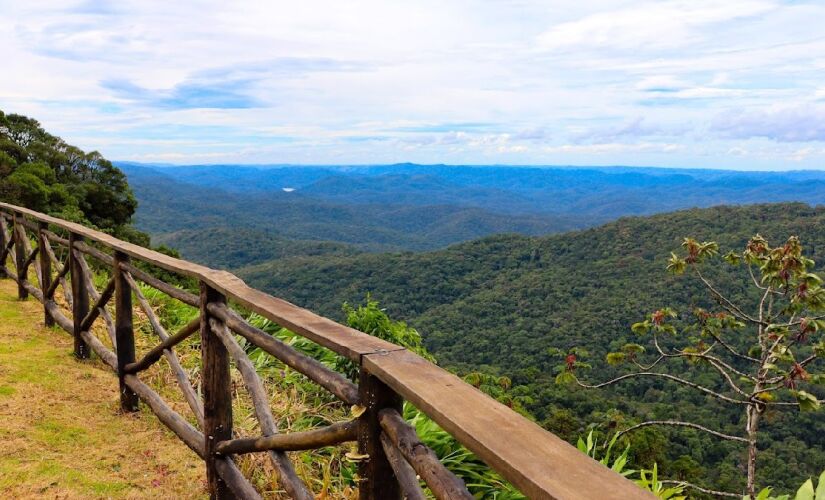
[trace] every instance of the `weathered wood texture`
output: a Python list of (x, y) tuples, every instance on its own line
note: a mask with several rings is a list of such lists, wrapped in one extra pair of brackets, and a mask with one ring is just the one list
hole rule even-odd
[(231, 491), (234, 496), (241, 499), (253, 500), (257, 500), (262, 498), (255, 488), (247, 480), (234, 462), (230, 457), (217, 457), (215, 461), (216, 470)]
[(380, 380), (368, 372), (362, 369), (360, 373), (359, 382), (360, 398), (365, 409), (359, 418), (358, 439), (358, 448), (359, 454), (369, 457), (359, 463), (359, 475), (360, 479), (359, 496), (361, 500), (382, 500), (399, 499), (401, 495), (400, 486), (395, 476), (395, 472), (384, 451), (380, 438), (382, 432), (379, 419), (380, 411), (388, 409), (402, 411), (402, 400), (400, 396)]
[(263, 331), (248, 324), (236, 313), (221, 304), (209, 304), (209, 310), (217, 317), (223, 320), (227, 326), (250, 342), (311, 379), (343, 401), (352, 405), (359, 404), (358, 387), (341, 374), (330, 369), (315, 359), (305, 355)]
[(143, 271), (128, 263), (121, 263), (122, 269), (128, 272), (132, 277), (140, 280), (152, 287), (182, 302), (197, 308), (201, 306), (198, 296), (164, 282), (148, 273)]
[(164, 352), (171, 349), (175, 346), (189, 337), (194, 333), (199, 331), (200, 325), (200, 318), (197, 318), (186, 325), (178, 332), (174, 335), (163, 340), (162, 343), (153, 348), (139, 361), (127, 364), (124, 368), (125, 373), (132, 374), (147, 369), (160, 359)]
[(201, 309), (200, 336), (201, 334), (203, 399), (204, 413), (205, 457), (209, 492), (212, 499), (232, 499), (234, 495), (231, 489), (217, 471), (215, 447), (218, 443), (232, 438), (232, 399), (229, 355), (226, 348), (212, 329), (210, 321), (211, 315), (206, 307), (210, 303), (225, 303), (226, 299), (221, 293), (212, 288), (207, 283), (202, 283), (200, 297)]
[(217, 453), (226, 455), (233, 454), (241, 454), (259, 452), (270, 450), (285, 451), (295, 451), (316, 449), (356, 440), (358, 423), (350, 421), (332, 424), (326, 427), (306, 431), (283, 434), (276, 434), (268, 436), (255, 438), (242, 438), (225, 441), (218, 443), (215, 449)]
[[(203, 428), (203, 407), (199, 397), (193, 387), (188, 374), (181, 364), (177, 356), (173, 350), (164, 350), (164, 355), (189, 406), (196, 418), (201, 428)], [(129, 272), (126, 272), (125, 276), (131, 287), (142, 309), (146, 315), (154, 332), (163, 341), (167, 340), (169, 337), (166, 331), (161, 324), (148, 301), (143, 294), (140, 288), (134, 280)], [(128, 266), (123, 266), (124, 271)]]
[(81, 335), (82, 330), (81, 323), (88, 313), (89, 309), (89, 296), (83, 268), (75, 255), (75, 248), (77, 243), (81, 243), (82, 237), (70, 232), (69, 243), (69, 252), (72, 294), (73, 298), (72, 313), (74, 325), (73, 331), (74, 341), (74, 353), (77, 358), (81, 359), (85, 359), (89, 357), (89, 347), (84, 340)]
[(6, 266), (10, 248), (13, 243), (13, 241), (9, 234), (7, 222), (5, 217), (0, 217), (0, 278), (8, 277), (9, 275), (6, 270)]
[[(133, 323), (132, 297), (131, 288), (124, 275), (124, 271), (120, 268), (119, 263), (128, 261), (130, 257), (118, 251), (115, 255), (112, 270), (112, 281), (115, 287), (115, 321), (117, 364), (120, 389), (121, 409), (126, 412), (133, 412), (138, 410), (138, 396), (125, 382), (126, 366), (135, 362), (135, 345)], [(103, 302), (106, 294), (102, 293), (99, 302)]]
[(649, 494), (579, 451), (574, 447), (481, 392), (457, 377), (407, 350), (364, 356), (363, 367), (384, 381), (393, 389), (416, 406), (530, 498), (543, 499), (576, 499), (595, 498), (607, 500), (651, 498)]
[(28, 292), (23, 283), (27, 278), (27, 269), (24, 264), (26, 259), (24, 242), (27, 238), (24, 227), (21, 224), (22, 215), (15, 214), (14, 219), (14, 227), (13, 232), (14, 236), (15, 264), (17, 271), (18, 293), (18, 298), (22, 300), (28, 298)]
[[(100, 316), (101, 311), (105, 311), (106, 305), (115, 293), (115, 286), (116, 284), (115, 277), (112, 277), (107, 284), (101, 293), (97, 295), (94, 286), (90, 286), (91, 279), (85, 280), (87, 287), (87, 291), (92, 298), (96, 296), (95, 303), (91, 306), (89, 311), (82, 320), (80, 326), (81, 331), (90, 330), (95, 320)], [(84, 271), (84, 279), (89, 274)]]
[(206, 456), (205, 441), (204, 435), (196, 429), (180, 415), (170, 408), (156, 392), (134, 375), (128, 374), (124, 378), (125, 382), (131, 390), (135, 392), (145, 404), (147, 404), (158, 417), (167, 427), (178, 435), (185, 444), (202, 458)]
[[(362, 498), (399, 498), (401, 483), (407, 498), (418, 498), (409, 468), (422, 460), (414, 434), (404, 438), (403, 421), (381, 425), (379, 414), (396, 416), (403, 396), (529, 497), (537, 499), (649, 499), (653, 497), (568, 444), (435, 365), (402, 348), (340, 324), (252, 288), (233, 275), (164, 255), (86, 227), (5, 203), (0, 203), (0, 244), (3, 255), (0, 270), (18, 282), (20, 296), (32, 295), (42, 302), (55, 322), (75, 336), (75, 354), (87, 358), (90, 346), (113, 370), (120, 366), (123, 382), (207, 462), (208, 476), (215, 498), (259, 497), (229, 457), (215, 455), (215, 444), (231, 440), (231, 393), (228, 351), (233, 349), (222, 326), (226, 326), (316, 382), (342, 400), (367, 407), (358, 422), (359, 451), (370, 456), (361, 466)], [(111, 266), (115, 258), (91, 244), (114, 254), (126, 255), (156, 267), (198, 280), (203, 285), (200, 297), (166, 283), (128, 263), (116, 263), (122, 273), (121, 289), (132, 288), (162, 342), (169, 339), (130, 275), (187, 304), (200, 308), (204, 404), (202, 408), (172, 349), (162, 349), (204, 430), (202, 434), (167, 406), (161, 398), (132, 374), (123, 374), (124, 363), (89, 332), (80, 328), (89, 311), (90, 284), (73, 249), (86, 253)], [(349, 381), (248, 324), (225, 306), (225, 298), (357, 363), (361, 369), (360, 391)], [(50, 249), (46, 245), (33, 252), (24, 228), (42, 232), (52, 242), (69, 246), (68, 270), (72, 282), (71, 299), (73, 318), (69, 320), (50, 297), (55, 291), (43, 266), (34, 266), (41, 287), (28, 283), (27, 264)], [(265, 413), (256, 405), (265, 439), (290, 439), (268, 426)], [(45, 223), (70, 236), (68, 240), (42, 228)], [(260, 389), (247, 373), (243, 380), (253, 393)], [(5, 265), (5, 259), (14, 249), (14, 272)], [(7, 221), (16, 222), (11, 234), (7, 230)], [(99, 294), (93, 298), (98, 305), (104, 302)], [(57, 264), (52, 251), (48, 259)], [(238, 356), (241, 369), (244, 357)]]
[(423, 491), (419, 483), (419, 480), (415, 471), (401, 454), (399, 450), (392, 444), (386, 434), (382, 433), (380, 437), (382, 446), (397, 479), (402, 493), (402, 497), (406, 500), (426, 500), (426, 496)]
[(51, 288), (52, 272), (51, 265), (52, 263), (47, 249), (48, 245), (48, 240), (43, 231), (47, 228), (47, 223), (40, 223), (38, 227), (38, 242), (40, 274), (41, 276), (40, 283), (44, 298), (43, 302), (44, 310), (44, 324), (49, 327), (54, 325), (54, 320), (51, 316), (46, 305), (46, 301), (52, 297), (47, 293)]
[[(93, 280), (93, 274), (87, 263), (84, 255), (78, 251), (75, 251), (74, 254), (82, 272), (83, 278), (89, 297), (97, 303), (100, 302), (101, 295), (95, 288)], [(116, 351), (117, 345), (115, 324), (109, 312), (105, 307), (99, 307), (99, 313), (104, 319), (109, 337), (112, 346)]]
[(437, 498), (447, 500), (473, 500), (463, 481), (450, 472), (439, 460), (435, 453), (420, 441), (414, 429), (404, 421), (399, 412), (394, 409), (387, 408), (380, 411), (379, 415), (380, 425), (389, 441), (424, 481)]
[[(213, 318), (209, 321), (212, 329), (227, 349), (243, 379), (246, 387), (252, 399), (257, 420), (264, 436), (273, 436), (277, 434), (278, 430), (270, 408), (269, 397), (255, 368), (246, 354), (230, 332), (225, 324)], [(269, 458), (278, 475), (279, 481), (290, 497), (299, 500), (312, 500), (314, 497), (297, 475), (289, 458), (283, 451), (269, 451)]]
[[(65, 263), (60, 261), (51, 246), (52, 238), (50, 231), (43, 231), (47, 237), (46, 242), (46, 250), (53, 264), (54, 265), (61, 269), (52, 285), (52, 289), (56, 288), (58, 284), (62, 287), (65, 301), (69, 305), (70, 309), (73, 301), (71, 293), (71, 288), (69, 287), (65, 278), (66, 274), (70, 271), (70, 260), (67, 258)], [(68, 240), (65, 240), (66, 253), (68, 254)], [(49, 295), (50, 300), (53, 296), (54, 290)]]

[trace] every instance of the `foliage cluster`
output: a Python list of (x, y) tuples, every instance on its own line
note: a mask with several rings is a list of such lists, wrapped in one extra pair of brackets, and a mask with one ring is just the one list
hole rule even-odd
[[(704, 292), (702, 284), (661, 274), (668, 263), (668, 251), (680, 247), (684, 234), (694, 234), (699, 241), (715, 239), (722, 248), (743, 247), (756, 232), (770, 241), (782, 241), (793, 233), (806, 243), (806, 256), (822, 265), (825, 245), (825, 207), (811, 207), (801, 203), (687, 210), (649, 217), (627, 218), (593, 229), (540, 238), (499, 235), (433, 252), (284, 259), (243, 269), (238, 273), (252, 285), (334, 318), (343, 319), (339, 304), (356, 301), (369, 292), (393, 316), (404, 320), (423, 334), (424, 343), (446, 367), (463, 372), (480, 371), (512, 380), (511, 395), (522, 398), (523, 406), (545, 427), (573, 443), (592, 426), (601, 440), (616, 429), (651, 419), (664, 420), (673, 415), (674, 405), (685, 411), (684, 416), (730, 434), (742, 428), (742, 414), (690, 390), (657, 380), (635, 379), (609, 391), (570, 391), (555, 384), (557, 358), (547, 352), (551, 347), (567, 353), (574, 346), (589, 352), (591, 359), (601, 359), (640, 339), (629, 327), (638, 320), (638, 311), (655, 311), (668, 304), (689, 304), (689, 308), (712, 310), (717, 303)], [(720, 490), (742, 491), (745, 455), (737, 443), (721, 443), (691, 430), (645, 428), (631, 435), (630, 465), (637, 469), (658, 463), (661, 476), (702, 483)], [(794, 491), (803, 480), (825, 469), (825, 420), (820, 413), (804, 413), (793, 419), (771, 411), (761, 423), (759, 484), (772, 484), (780, 491)], [(711, 278), (733, 302), (756, 305), (760, 298), (744, 265), (718, 268)], [(684, 360), (676, 365), (674, 374), (692, 374), (701, 383), (716, 384), (716, 370)], [(622, 365), (593, 365), (592, 377), (601, 381), (621, 375)], [(674, 348), (668, 337), (662, 345)]]
[(148, 244), (148, 238), (135, 230), (130, 226), (132, 216), (137, 208), (137, 202), (123, 173), (96, 151), (86, 152), (45, 131), (36, 120), (18, 114), (6, 114), (0, 111), (0, 199), (69, 220), (90, 225), (133, 241)]

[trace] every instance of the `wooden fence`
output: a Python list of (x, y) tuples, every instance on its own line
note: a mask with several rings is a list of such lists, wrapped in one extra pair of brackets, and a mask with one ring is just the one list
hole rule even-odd
[[(267, 453), (283, 488), (293, 498), (310, 500), (315, 497), (296, 474), (286, 452), (313, 449), (357, 440), (359, 454), (368, 457), (359, 462), (360, 499), (426, 498), (420, 484), (422, 480), (437, 499), (473, 499), (462, 481), (441, 464), (433, 451), (425, 446), (401, 414), (402, 400), (408, 400), (531, 499), (616, 499), (653, 498), (648, 493), (448, 372), (401, 347), (347, 327), (249, 287), (234, 275), (164, 255), (73, 223), (10, 204), (0, 203), (0, 275), (16, 280), (21, 300), (31, 295), (44, 304), (45, 324), (56, 324), (74, 336), (74, 356), (88, 358), (92, 350), (118, 374), (122, 410), (136, 411), (140, 400), (190, 448), (204, 460), (211, 498), (261, 498), (258, 492), (242, 474), (232, 457), (246, 453)], [(233, 333), (298, 371), (347, 404), (365, 407), (364, 413), (352, 420), (309, 431), (279, 434), (260, 378)], [(243, 317), (230, 308), (229, 300), (355, 362), (361, 368), (358, 384), (246, 322)], [(199, 318), (172, 335), (166, 332), (139, 287), (136, 280), (200, 310)], [(198, 426), (174, 411), (153, 389), (139, 379), (139, 373), (165, 356)], [(230, 358), (235, 364), (252, 399), (262, 437), (233, 439)], [(173, 348), (187, 337), (200, 334), (202, 397), (196, 392)], [(133, 330), (133, 297), (147, 317), (161, 343), (137, 359)], [(199, 296), (172, 285), (135, 266), (136, 260), (199, 281)], [(111, 278), (102, 292), (95, 289), (86, 256), (111, 269)], [(100, 317), (106, 323), (111, 349), (90, 331)], [(69, 304), (70, 312), (59, 305), (54, 296), (62, 288), (61, 303)], [(40, 286), (28, 281), (32, 264)], [(114, 300), (114, 318), (106, 306)], [(6, 267), (10, 256), (14, 266)]]

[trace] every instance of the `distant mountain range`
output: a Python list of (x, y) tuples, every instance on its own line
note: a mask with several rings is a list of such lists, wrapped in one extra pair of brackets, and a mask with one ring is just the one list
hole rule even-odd
[(644, 215), (686, 208), (799, 200), (811, 204), (825, 203), (825, 172), (742, 172), (718, 170), (609, 167), (590, 168), (562, 167), (464, 166), (401, 164), (378, 166), (246, 166), (242, 165), (162, 166), (119, 162), (138, 198), (137, 226), (153, 235), (154, 241), (179, 248), (186, 257), (215, 266), (233, 268), (291, 255), (430, 250), (496, 233), (539, 235), (593, 226), (626, 215)]

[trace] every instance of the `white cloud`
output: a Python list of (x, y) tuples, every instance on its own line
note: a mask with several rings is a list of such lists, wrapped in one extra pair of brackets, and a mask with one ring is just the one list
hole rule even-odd
[(547, 50), (555, 50), (575, 48), (590, 48), (614, 50), (632, 50), (641, 49), (646, 52), (657, 50), (686, 47), (702, 40), (698, 31), (711, 25), (742, 18), (764, 14), (776, 7), (770, 2), (743, 0), (732, 0), (724, 2), (709, 0), (682, 0), (646, 2), (619, 9), (596, 13), (575, 21), (564, 23), (554, 26), (537, 37), (538, 45)]
[[(368, 163), (391, 161), (464, 162), (581, 163), (594, 160), (616, 163), (706, 166), (709, 157), (738, 158), (744, 168), (761, 159), (779, 166), (790, 158), (800, 158), (797, 166), (824, 167), (823, 137), (813, 103), (824, 98), (825, 42), (820, 25), (825, 5), (814, 3), (783, 3), (778, 0), (577, 2), (555, 0), (412, 2), (310, 0), (290, 3), (204, 0), (168, 3), (127, 0), (116, 4), (0, 1), (0, 53), (5, 69), (0, 85), (2, 111), (29, 114), (66, 139), (114, 158), (177, 161), (335, 162)], [(793, 146), (789, 140), (813, 143)], [(737, 147), (749, 155), (736, 156)]]
[(744, 139), (755, 137), (764, 137), (778, 141), (787, 142), (807, 142), (816, 141), (825, 142), (825, 105), (808, 105), (806, 106), (773, 106), (767, 109), (750, 110), (742, 109), (728, 111), (716, 117), (712, 125), (713, 129), (729, 137)]

